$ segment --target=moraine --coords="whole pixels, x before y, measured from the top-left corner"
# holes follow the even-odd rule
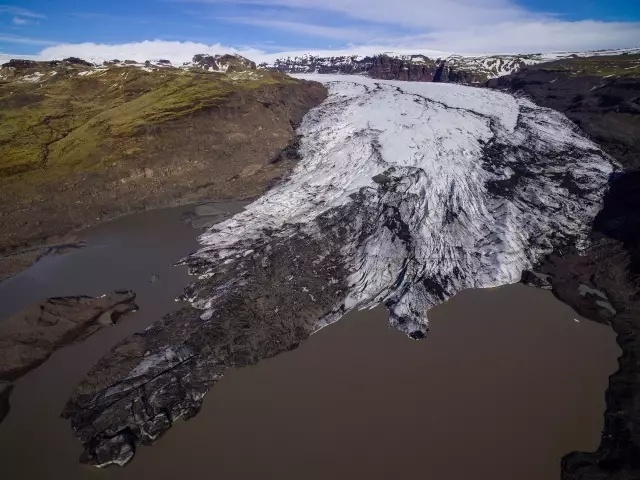
[[[247,365],[291,349],[317,330],[334,322],[350,310],[372,307],[383,301],[390,313],[390,323],[415,339],[428,333],[427,311],[464,289],[491,287],[515,282],[545,254],[568,245],[581,245],[600,206],[614,162],[561,114],[504,93],[448,84],[391,82],[355,76],[304,76],[327,84],[330,98],[307,115],[299,129],[301,161],[290,177],[230,220],[213,227],[199,239],[203,247],[184,261],[198,278],[184,293],[185,307],[119,345],[90,372],[64,410],[86,450],[84,460],[95,465],[124,464],[133,457],[137,443],[151,443],[178,418],[195,416],[205,394],[228,368]]]

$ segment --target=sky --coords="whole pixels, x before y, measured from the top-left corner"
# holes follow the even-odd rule
[[[167,58],[173,62],[187,61],[196,53],[239,53],[258,61],[269,61],[276,57],[306,53],[328,54],[397,52],[402,53],[426,53],[441,52],[465,54],[528,53],[640,47],[640,0],[284,0],[14,0],[14,3],[0,4],[0,53],[14,57],[59,58],[69,56],[98,59],[130,59],[139,60]]]

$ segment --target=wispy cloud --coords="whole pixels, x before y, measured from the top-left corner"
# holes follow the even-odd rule
[[[59,43],[54,41],[41,39],[27,37],[17,36],[5,34],[0,34],[0,42],[6,43],[27,45],[42,46],[48,46],[55,45]]]
[[[12,24],[18,26],[24,26],[28,25],[37,24],[38,22],[33,20],[21,17],[14,17],[12,20]]]
[[[183,27],[185,26],[184,22],[173,20],[169,20],[153,14],[139,15],[134,16],[127,14],[115,14],[96,12],[71,12],[68,16],[78,19],[89,21],[108,21],[122,23],[129,23],[154,25],[173,25]]]
[[[363,41],[371,36],[375,33],[368,29],[357,28],[353,27],[338,27],[292,21],[280,20],[270,18],[266,18],[243,16],[237,17],[225,17],[217,18],[217,20],[228,22],[261,27],[282,31],[286,31],[303,35],[310,36],[352,41],[356,40]]]
[[[46,18],[46,16],[37,12],[20,7],[11,5],[0,5],[0,14],[8,14],[21,17],[37,19],[42,19]]]
[[[72,17],[84,19],[94,19],[111,18],[111,16],[107,14],[103,13],[91,12],[75,12],[70,14]]]
[[[553,26],[545,24],[501,24],[499,31],[490,32],[453,30],[400,39],[395,44],[367,43],[351,44],[339,49],[287,49],[281,46],[276,49],[269,45],[254,47],[235,47],[218,43],[212,44],[183,41],[156,40],[118,44],[102,44],[90,43],[50,45],[37,56],[47,60],[76,56],[96,61],[111,59],[130,59],[142,62],[151,59],[167,59],[176,65],[188,61],[197,53],[221,54],[226,53],[237,53],[258,62],[271,62],[277,58],[302,55],[309,53],[325,56],[354,55],[373,55],[389,51],[401,54],[423,54],[433,58],[440,58],[452,53],[475,55],[497,53],[528,53],[562,51],[580,51],[621,46],[640,45],[640,24],[607,24],[589,21],[567,25],[563,22],[558,22]],[[504,34],[511,36],[511,43],[505,47]]]
[[[409,39],[408,45],[427,45],[433,48],[462,53],[532,53],[562,51],[581,51],[608,48],[640,47],[640,22],[605,22],[589,20],[572,22],[554,20],[549,21],[505,22],[488,29],[478,28],[438,30],[417,38]]]
[[[318,11],[331,12],[340,16],[335,20],[355,19],[364,20],[380,24],[394,25],[426,29],[434,27],[441,27],[445,23],[461,26],[474,25],[487,25],[516,20],[545,18],[547,15],[529,11],[511,0],[352,0],[348,1],[342,0],[171,0],[180,3],[205,4],[213,5],[228,4],[241,4],[251,7],[276,7],[309,12]]]
[[[136,17],[128,15],[117,15],[105,13],[91,12],[75,12],[70,14],[73,17],[78,18],[86,20],[110,20],[122,22],[123,21],[139,23],[153,23],[153,16],[149,15],[144,17]]]
[[[83,43],[77,44],[60,44],[48,47],[41,51],[38,57],[47,60],[76,56],[95,61],[114,59],[129,59],[142,62],[146,60],[157,59],[167,59],[176,65],[191,60],[194,55],[200,53],[218,54],[229,53],[237,53],[246,57],[254,59],[262,58],[264,52],[254,48],[237,48],[217,43],[213,44],[158,40],[135,42],[120,44]]]
[[[592,20],[572,21],[552,13],[539,13],[523,8],[516,0],[159,0],[183,4],[183,16],[177,18],[151,14],[143,17],[115,17],[121,12],[68,14],[79,18],[116,21],[121,28],[124,22],[151,22],[155,33],[141,37],[149,40],[115,44],[80,43],[55,45],[50,41],[6,35],[0,36],[0,41],[45,46],[40,56],[46,58],[74,56],[110,59],[116,58],[140,60],[165,58],[178,63],[189,60],[195,53],[238,53],[258,61],[269,61],[281,56],[315,53],[328,55],[353,54],[369,55],[382,52],[419,53],[437,57],[451,53],[469,54],[526,53],[557,51],[577,51],[640,46],[640,22],[617,22]],[[208,21],[242,25],[240,37],[234,33],[233,38],[246,38],[254,47],[216,43],[207,37],[201,40],[193,34],[202,35],[203,29],[195,29],[193,25]],[[314,45],[321,47],[329,42],[336,49],[299,49],[296,45]],[[12,17],[37,20],[39,14],[31,12],[36,18],[13,13]],[[0,13],[15,12],[16,7],[0,6]],[[265,37],[275,40],[276,44],[268,44]],[[220,32],[232,31],[227,24]],[[194,20],[185,32],[190,16]],[[280,43],[294,45],[291,50]]]
[[[616,22],[589,20],[569,21],[556,14],[529,10],[521,6],[514,0],[248,0],[168,0],[190,5],[190,9],[199,9],[201,16],[221,8],[237,10],[242,14],[225,16],[222,20],[293,33],[299,38],[323,37],[341,41],[344,46],[360,45],[363,49],[373,46],[389,51],[410,50],[436,50],[465,53],[506,53],[629,47],[640,45],[640,22]]]

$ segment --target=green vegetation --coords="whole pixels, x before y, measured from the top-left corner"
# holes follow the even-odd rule
[[[297,81],[278,73],[256,70],[229,74],[186,71],[175,68],[145,69],[134,66],[112,66],[95,69],[87,66],[63,63],[58,65],[41,64],[24,69],[2,68],[0,72],[0,185],[5,189],[10,187],[22,189],[55,179],[75,171],[101,170],[114,161],[121,161],[141,150],[141,139],[150,126],[174,120],[222,104],[227,96],[239,91],[255,89],[270,84],[283,84]]]
[[[640,54],[622,54],[624,55],[606,56],[576,57],[559,60],[545,64],[545,69],[550,70],[568,72],[572,75],[592,75],[605,77],[610,76],[622,77],[627,76],[640,76]]]

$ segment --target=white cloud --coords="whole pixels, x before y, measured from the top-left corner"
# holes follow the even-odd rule
[[[20,17],[15,17],[12,19],[12,23],[15,25],[20,26],[27,25],[31,23],[30,21],[24,18]]]
[[[28,45],[43,46],[54,45],[58,42],[56,42],[49,40],[40,39],[25,37],[4,34],[0,34],[0,42],[18,44]]]
[[[234,0],[171,0],[184,3],[215,4],[226,3],[227,17],[214,16],[215,20],[290,32],[289,39],[293,45],[302,37],[334,39],[339,46],[337,50],[325,50],[278,47],[282,51],[275,53],[273,44],[254,47],[200,43],[192,41],[149,40],[119,44],[84,43],[54,45],[48,41],[18,37],[2,36],[0,41],[48,46],[38,56],[47,59],[74,56],[97,60],[117,58],[139,60],[166,58],[174,63],[189,61],[195,53],[238,53],[259,62],[272,60],[277,57],[307,53],[334,55],[347,54],[369,55],[382,52],[421,53],[434,57],[453,53],[466,54],[529,53],[557,51],[577,51],[640,46],[640,22],[565,21],[556,15],[530,12],[511,0]],[[198,15],[203,19],[212,19],[208,5],[200,5]],[[239,3],[244,5],[234,17],[228,10]],[[0,13],[14,10],[19,7],[0,6]],[[21,14],[15,17],[28,18]]]
[[[30,18],[39,19],[47,18],[44,15],[24,8],[11,5],[0,5],[0,14],[7,14]]]
[[[360,28],[342,27],[335,27],[301,22],[280,20],[268,18],[250,17],[224,17],[217,20],[255,26],[296,33],[302,35],[352,41],[357,40],[362,41],[375,35],[374,31]]]
[[[633,47],[640,46],[640,22],[611,22],[591,20],[565,21],[552,13],[533,12],[520,6],[513,0],[247,0],[172,0],[181,3],[200,4],[203,12],[208,10],[207,5],[244,4],[244,13],[239,17],[228,16],[227,21],[288,31],[300,36],[329,38],[344,41],[352,52],[370,51],[372,46],[384,51],[413,51],[436,50],[460,53],[522,53]],[[308,19],[324,19],[312,22]],[[247,14],[247,7],[252,15]]]
[[[427,44],[436,49],[445,49],[456,52],[487,53],[528,53],[562,51],[579,51],[612,48],[640,47],[640,22],[603,22],[588,20],[576,22],[550,21],[508,22],[492,26],[491,28],[481,28],[477,27],[461,30],[436,31],[416,40],[418,44]]]
[[[45,48],[37,57],[46,60],[59,59],[74,56],[97,62],[114,59],[142,61],[157,59],[166,59],[175,64],[180,64],[191,60],[194,55],[200,53],[216,54],[231,53],[237,53],[246,57],[254,59],[264,57],[264,51],[253,48],[236,48],[219,44],[208,45],[203,43],[156,40],[135,42],[121,44],[102,44],[92,43],[70,44],[61,44]]]
[[[312,10],[330,12],[345,17],[384,24],[389,24],[417,28],[440,28],[445,24],[461,26],[494,24],[508,21],[547,17],[547,15],[533,13],[519,6],[512,0],[350,0],[188,0],[172,0],[181,3],[218,4],[226,3],[239,4],[260,7],[281,7],[308,12]]]
[[[270,61],[283,56],[293,56],[309,53],[324,55],[346,55],[350,54],[371,55],[382,52],[419,53],[438,58],[451,53],[467,54],[520,53],[533,53],[563,51],[580,51],[609,48],[618,48],[640,46],[640,23],[619,23],[590,21],[574,22],[553,21],[545,22],[506,22],[487,28],[476,27],[440,30],[421,35],[392,38],[380,43],[353,43],[339,49],[323,50],[311,49],[299,50],[293,49],[277,52],[266,52],[267,48],[237,47],[220,44],[158,40],[116,44],[99,44],[95,43],[65,44],[47,46],[38,56],[44,59],[52,59],[76,56],[95,61],[118,58],[140,61],[151,59],[167,59],[176,65],[188,61],[197,53],[219,54],[224,53],[237,53],[258,62]],[[23,38],[0,36],[0,41],[49,45],[51,42]]]

